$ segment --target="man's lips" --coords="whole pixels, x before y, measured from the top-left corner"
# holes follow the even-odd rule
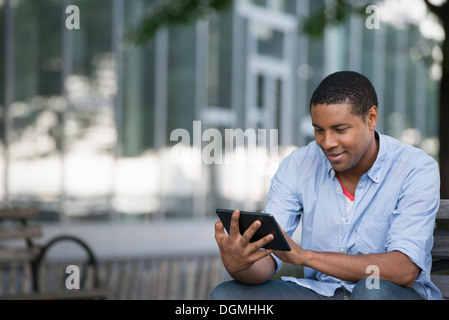
[[[327,157],[328,157],[329,161],[333,162],[337,162],[337,161],[341,160],[342,156],[343,156],[344,152],[340,152],[342,153],[326,153]]]

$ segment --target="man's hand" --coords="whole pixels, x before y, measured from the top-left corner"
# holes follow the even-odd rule
[[[240,212],[236,209],[232,215],[229,236],[225,232],[224,227],[221,221],[217,221],[215,224],[215,238],[218,245],[224,266],[231,276],[235,276],[249,269],[258,261],[270,255],[274,251],[270,250],[262,250],[261,248],[266,244],[273,240],[274,236],[270,234],[255,242],[250,243],[250,240],[261,225],[261,221],[255,221],[241,236],[239,229],[239,224]],[[270,257],[271,260],[275,260]]]
[[[283,229],[281,229],[285,238],[290,246],[291,250],[289,251],[283,251],[275,250],[273,251],[274,255],[284,262],[299,266],[304,264],[305,256],[304,257],[305,252],[302,248],[291,239]]]

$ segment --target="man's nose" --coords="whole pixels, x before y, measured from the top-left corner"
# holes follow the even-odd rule
[[[324,137],[322,143],[322,147],[327,150],[329,150],[333,148],[338,146],[338,140],[337,140],[332,132],[326,132],[324,135]]]

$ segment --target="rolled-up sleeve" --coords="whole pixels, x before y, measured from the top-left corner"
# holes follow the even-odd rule
[[[403,253],[422,270],[428,273],[430,272],[431,258],[430,254],[433,244],[433,233],[436,215],[439,207],[440,197],[439,172],[437,163],[429,157],[424,161],[410,171],[406,177],[399,195],[397,205],[391,216],[391,223],[386,246],[386,251],[399,251]]]

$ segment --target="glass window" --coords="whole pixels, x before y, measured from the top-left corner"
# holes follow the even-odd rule
[[[207,104],[211,106],[216,106],[231,109],[232,67],[232,11],[228,11],[212,17],[209,22],[209,28],[208,69],[208,100]]]
[[[284,132],[282,124],[282,118],[283,102],[284,104],[283,97],[283,80],[279,78],[275,80],[275,118],[276,116],[275,123],[275,128],[278,129],[278,141],[282,141],[282,138],[285,133]]]
[[[8,190],[11,203],[19,205],[30,202],[41,208],[41,218],[46,219],[57,220],[61,187],[60,173],[61,169],[60,156],[62,128],[60,124],[61,115],[66,105],[61,97],[62,53],[61,2],[47,0],[39,1],[26,0],[14,2],[12,13],[13,25],[12,33],[7,36],[13,36],[13,69],[14,75],[12,103],[9,107],[9,119],[10,123],[9,144]]]
[[[168,67],[169,71],[168,78],[168,137],[170,136],[170,132],[178,128],[183,128],[187,130],[192,134],[192,121],[194,120],[195,100],[195,81],[196,77],[195,66],[195,25],[169,27],[169,54]]]
[[[154,147],[155,100],[155,81],[157,77],[155,73],[155,37],[152,37],[142,46],[127,45],[123,53],[123,72],[121,81],[123,96],[122,104],[123,110],[122,117],[123,125],[121,145],[122,145],[122,156],[127,157],[136,157]],[[140,0],[133,0],[131,1],[126,1],[125,12],[125,27],[134,24],[136,18],[142,10],[142,5]]]
[[[273,2],[274,7],[279,11],[287,13],[295,14],[296,12],[296,6],[297,0],[272,0]]]
[[[284,0],[285,4],[284,9],[285,7],[285,11],[292,14],[296,14],[298,11],[298,7],[300,4],[301,6],[301,1],[298,2],[297,0]],[[298,4],[299,2],[299,5]]]
[[[265,78],[263,75],[259,74],[257,77],[257,84],[256,91],[257,89],[256,98],[256,105],[257,107],[262,109],[265,105],[264,99],[265,95]]]
[[[387,51],[385,61],[385,69],[389,71],[390,76],[385,76],[385,86],[384,84],[385,92],[385,105],[380,107],[381,115],[383,110],[384,122],[384,133],[391,135],[394,131],[395,119],[391,116],[394,112],[394,103],[396,88],[396,84],[395,80],[394,71],[396,67],[396,29],[388,25],[387,24],[386,41],[386,49]]]
[[[263,55],[279,59],[284,59],[284,40],[285,36],[282,32],[275,30],[268,26],[260,23],[253,23],[253,32],[257,39],[257,52],[261,55]]]
[[[63,185],[66,203],[64,210],[68,217],[73,219],[86,218],[108,218],[110,210],[109,199],[112,189],[113,155],[117,140],[115,128],[113,102],[118,86],[112,44],[112,1],[106,0],[80,0],[75,3],[79,7],[81,24],[79,30],[66,30],[64,37],[69,37],[68,41],[63,43],[63,51],[67,52],[65,64],[69,74],[64,83],[67,94],[68,107],[65,112],[64,125],[64,152]]]
[[[267,6],[267,4],[269,0],[252,0],[252,2],[258,5],[263,6]]]

